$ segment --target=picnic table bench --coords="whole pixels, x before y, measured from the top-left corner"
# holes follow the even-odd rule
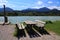
[[[17,24],[19,29],[25,29],[25,26],[22,24]]]

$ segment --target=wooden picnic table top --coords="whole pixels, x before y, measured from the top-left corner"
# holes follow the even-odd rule
[[[26,24],[37,24],[38,23],[45,24],[45,22],[37,20],[35,21],[25,21]]]
[[[38,20],[34,20],[37,22],[43,24],[47,23],[46,22]]]
[[[26,25],[27,24],[33,25],[34,24],[39,27],[44,27],[45,26],[45,22],[41,21],[25,21]]]

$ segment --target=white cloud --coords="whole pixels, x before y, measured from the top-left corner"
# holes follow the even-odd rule
[[[6,5],[6,7],[15,7],[15,5],[10,3],[8,0],[0,0],[0,7],[3,7],[3,5]]]
[[[59,7],[57,6],[51,6],[47,8],[53,9],[55,8],[59,10],[60,10],[60,5]]]
[[[0,5],[6,4],[4,5],[6,5],[8,1],[6,0],[0,0]]]
[[[56,8],[56,9],[60,10],[60,6],[50,6],[46,8],[52,9]],[[35,6],[31,8],[37,8],[38,9],[46,6],[43,5],[41,6]]]
[[[43,4],[43,2],[41,1],[37,1],[38,6],[39,5]]]
[[[52,1],[48,1],[49,4],[54,2],[52,2]]]
[[[33,6],[35,7],[31,7],[34,8],[39,9],[41,7],[37,6]]]
[[[46,6],[43,5],[41,6],[35,6],[31,8],[35,8],[38,9]]]
[[[1,3],[5,3],[9,1],[6,0],[0,0]]]

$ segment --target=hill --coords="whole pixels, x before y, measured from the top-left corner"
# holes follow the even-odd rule
[[[45,7],[37,9],[29,8],[21,11],[24,12],[32,12],[30,11],[34,12],[32,11],[42,12],[46,12],[51,10]]]
[[[8,7],[6,7],[5,10],[8,12],[10,12],[14,10]],[[0,8],[0,12],[3,12],[4,11],[4,8]]]

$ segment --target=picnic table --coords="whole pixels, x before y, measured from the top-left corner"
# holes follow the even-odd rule
[[[33,29],[31,28],[36,26],[39,27],[44,28],[45,24],[45,22],[41,21],[28,21],[30,20],[23,22],[27,25],[25,26],[22,24],[17,24],[19,29],[25,29],[26,27],[30,29]]]

